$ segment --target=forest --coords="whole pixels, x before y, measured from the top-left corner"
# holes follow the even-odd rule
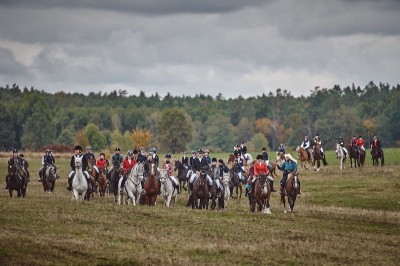
[[[169,94],[162,98],[158,94],[148,95],[142,90],[138,95],[130,95],[124,90],[114,91],[110,93],[92,92],[86,94],[65,92],[49,93],[33,88],[21,88],[16,84],[0,87],[0,150],[8,151],[14,148],[32,151],[41,151],[48,147],[60,151],[71,152],[71,147],[78,144],[82,146],[91,145],[95,152],[103,151],[112,152],[117,146],[124,150],[142,147],[157,147],[159,151],[176,153],[201,148],[206,148],[213,152],[231,152],[236,144],[245,141],[250,152],[260,151],[262,147],[275,151],[281,140],[289,148],[293,149],[300,144],[306,135],[312,137],[317,133],[321,136],[326,149],[334,149],[337,141],[341,135],[348,144],[352,136],[363,136],[368,146],[373,136],[377,136],[384,147],[400,146],[400,85],[391,85],[383,83],[375,84],[371,81],[363,88],[354,85],[341,88],[338,84],[331,88],[315,88],[309,92],[309,96],[294,97],[290,92],[281,89],[254,97],[244,98],[240,96],[227,99],[221,94],[215,97],[199,94],[192,96],[173,96]]]

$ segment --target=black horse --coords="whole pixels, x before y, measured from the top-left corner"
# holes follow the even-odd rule
[[[375,147],[372,147],[371,152],[372,159],[373,163],[373,166],[379,166],[379,158],[381,161],[381,166],[385,165],[384,164],[384,154],[382,149],[379,149]]]
[[[353,159],[354,161],[354,166],[356,167],[360,167],[360,154],[358,148],[355,146],[348,146],[349,155],[351,164],[351,168],[353,164]]]
[[[179,160],[176,160],[175,163],[175,167],[174,171],[178,170],[177,177],[177,178],[179,181],[179,186],[184,189],[187,190],[187,185],[186,185],[188,180],[187,175],[189,169],[182,164]]]
[[[9,163],[8,168],[8,173],[6,178],[8,186],[9,193],[11,198],[13,195],[13,190],[17,191],[17,196],[19,197],[23,196],[24,198],[26,194],[26,187],[28,182],[28,178],[24,175],[22,170],[18,170],[18,168],[14,165],[10,165]]]

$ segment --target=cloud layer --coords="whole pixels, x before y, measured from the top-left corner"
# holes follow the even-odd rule
[[[107,92],[126,88],[129,94],[136,94],[143,89],[148,95],[157,93],[164,96],[168,91],[173,95],[222,94],[226,97],[253,96],[274,91],[278,88],[289,91],[295,96],[306,95],[316,86],[331,88],[335,84],[347,86],[353,83],[363,86],[370,81],[387,82],[393,85],[399,83],[398,70],[400,66],[400,1],[373,1],[361,0],[317,1],[308,0],[302,1],[231,1],[160,0],[138,1],[71,1],[16,1],[0,1],[0,85],[17,84],[51,92],[61,91],[80,92],[98,91]]]

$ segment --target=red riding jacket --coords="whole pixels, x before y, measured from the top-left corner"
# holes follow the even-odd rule
[[[259,176],[261,174],[268,174],[269,172],[268,166],[267,166],[266,162],[262,162],[260,165],[260,162],[257,162],[254,166],[254,176]]]
[[[131,159],[129,163],[129,159],[125,158],[127,159],[124,159],[123,164],[123,169],[124,173],[127,173],[127,171],[132,169],[136,164],[137,163],[135,159]]]

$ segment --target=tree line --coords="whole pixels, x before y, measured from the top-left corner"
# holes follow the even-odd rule
[[[21,88],[16,84],[0,87],[0,150],[10,150],[14,148],[38,151],[50,146],[68,151],[77,143],[83,146],[90,145],[96,151],[112,151],[117,146],[124,150],[141,147],[158,147],[161,151],[175,153],[198,148],[207,148],[215,152],[231,152],[234,146],[241,141],[246,141],[249,151],[259,151],[263,146],[275,151],[281,140],[288,147],[294,148],[301,143],[305,135],[311,137],[317,133],[322,137],[326,148],[333,149],[340,135],[349,143],[352,136],[363,136],[367,143],[376,135],[385,147],[400,145],[400,85],[391,86],[386,83],[375,84],[371,81],[363,88],[352,85],[342,88],[338,84],[331,88],[314,88],[308,96],[295,97],[289,92],[281,89],[258,96],[246,98],[240,97],[226,99],[221,93],[215,97],[199,94],[192,96],[173,96],[168,93],[164,98],[157,94],[147,95],[142,91],[137,95],[130,95],[124,90],[114,91],[110,93],[92,92],[88,94],[59,92],[49,93],[32,88]]]

